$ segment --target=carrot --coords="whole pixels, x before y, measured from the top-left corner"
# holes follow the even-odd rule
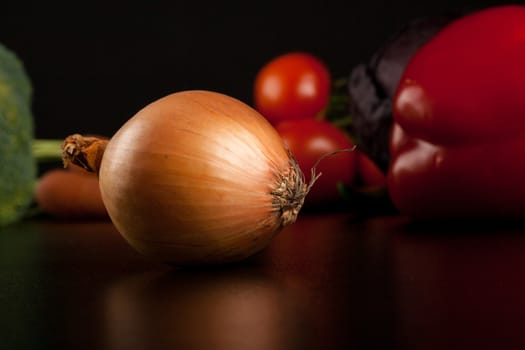
[[[55,169],[49,170],[42,175],[37,182],[35,189],[35,201],[38,207],[42,212],[61,219],[105,219],[109,218],[101,197],[97,176],[75,166],[71,166],[67,169]]]

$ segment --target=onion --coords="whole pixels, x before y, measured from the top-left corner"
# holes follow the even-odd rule
[[[208,91],[182,91],[165,96],[147,105],[123,125],[110,140],[72,135],[66,138],[63,145],[63,157],[66,164],[71,162],[99,174],[99,182],[102,198],[112,222],[129,244],[143,254],[174,264],[224,263],[240,260],[252,255],[267,246],[273,237],[285,227],[295,221],[308,192],[316,178],[314,173],[309,184],[305,183],[304,174],[276,131],[265,118],[249,106],[238,100],[220,93]]]

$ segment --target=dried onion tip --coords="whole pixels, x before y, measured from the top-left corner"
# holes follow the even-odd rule
[[[220,93],[207,91],[183,91],[168,95],[147,105],[123,125],[110,140],[83,137],[77,134],[65,138],[63,146],[64,164],[71,162],[98,173],[102,197],[109,215],[117,229],[130,245],[142,253],[166,262],[180,265],[229,262],[243,259],[263,249],[282,228],[294,222],[309,190],[316,178],[315,173],[308,185],[293,156],[285,146],[280,136],[267,120],[251,107],[238,100]]]

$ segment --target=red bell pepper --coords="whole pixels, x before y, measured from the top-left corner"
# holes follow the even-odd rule
[[[388,172],[388,189],[393,203],[402,213],[422,218],[505,217],[525,217],[525,6],[508,5],[488,8],[465,16],[450,23],[415,53],[407,64],[393,99],[393,111],[394,123],[390,140],[390,162]]]

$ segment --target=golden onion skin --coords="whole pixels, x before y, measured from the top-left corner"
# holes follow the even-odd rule
[[[266,119],[249,106],[231,97],[211,91],[183,91],[166,96],[147,105],[122,126],[108,143],[102,158],[99,171],[100,189],[105,206],[116,228],[132,246],[142,253],[173,264],[224,263],[243,259],[263,249],[282,228],[295,220],[308,190],[303,175],[279,135]]]

